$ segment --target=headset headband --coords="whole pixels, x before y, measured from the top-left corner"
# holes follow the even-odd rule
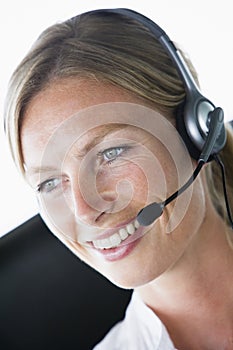
[[[149,30],[160,43],[171,59],[179,75],[183,82],[186,94],[185,105],[184,103],[182,114],[178,113],[176,121],[177,121],[177,128],[183,139],[192,157],[198,160],[205,143],[205,141],[209,132],[209,126],[212,112],[215,110],[215,105],[208,99],[202,95],[190,71],[181,54],[170,39],[163,29],[150,19],[143,15],[133,10],[121,8],[115,9],[104,9],[87,12],[91,14],[97,14],[99,13],[109,15],[114,14],[121,15],[139,22]],[[224,146],[226,141],[226,134],[224,124],[224,119],[222,116],[221,127],[219,127],[219,132],[210,152],[209,160],[212,160],[212,155],[219,153]],[[223,116],[223,112],[221,109],[221,113]]]

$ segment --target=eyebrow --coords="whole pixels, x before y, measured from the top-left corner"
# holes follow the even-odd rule
[[[77,153],[75,153],[75,157],[80,158],[84,156],[101,141],[107,136],[105,135],[110,135],[117,131],[126,127],[128,126],[124,124],[115,124],[113,125],[105,126],[100,135],[99,135],[94,138],[89,142],[82,148],[77,151]],[[30,169],[25,171],[30,175],[33,175],[38,173],[42,173],[51,172],[57,171],[57,168],[53,166],[42,166],[44,167],[36,166],[30,167]]]
[[[107,135],[110,135],[119,130],[123,129],[126,126],[122,124],[117,124],[116,126],[115,124],[110,126],[105,126],[103,130],[102,131],[101,130],[99,135],[95,137],[89,142],[86,145],[79,149],[76,156],[78,157],[82,157],[86,155],[89,151],[102,141]]]
[[[49,172],[58,170],[54,167],[50,166],[45,166],[41,167],[39,166],[37,167],[30,167],[30,169],[25,171],[27,172],[26,173],[30,175],[33,175],[37,173],[44,172]]]

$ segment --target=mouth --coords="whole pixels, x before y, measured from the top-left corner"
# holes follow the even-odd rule
[[[108,237],[100,239],[94,240],[92,242],[93,246],[97,249],[103,250],[105,249],[109,249],[118,247],[124,241],[129,237],[133,235],[139,227],[140,225],[136,219],[135,219],[123,227],[122,227],[117,231],[116,231],[111,235]]]

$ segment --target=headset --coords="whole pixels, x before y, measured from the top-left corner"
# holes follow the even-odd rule
[[[91,14],[99,13],[109,15],[113,14],[120,15],[124,17],[132,19],[138,22],[148,29],[161,44],[171,59],[179,75],[183,82],[186,94],[185,102],[181,113],[177,113],[176,123],[177,129],[185,143],[186,146],[192,158],[198,160],[205,143],[209,130],[212,113],[215,109],[214,104],[200,93],[199,89],[190,71],[181,54],[170,39],[163,29],[158,26],[157,24],[147,17],[133,10],[122,8],[118,8],[114,9],[105,9],[90,11]],[[209,154],[208,161],[212,160],[212,156],[220,152],[224,146],[226,141],[226,134],[223,119],[223,110],[220,111],[218,106],[218,110],[221,115],[218,127],[218,131]]]
[[[91,14],[118,15],[131,19],[139,23],[149,30],[160,43],[172,61],[184,85],[186,97],[182,107],[177,110],[176,121],[176,127],[186,146],[191,157],[197,161],[197,166],[192,175],[184,185],[161,203],[154,202],[141,209],[137,216],[140,225],[147,226],[157,219],[163,212],[164,207],[186,190],[196,178],[204,164],[214,159],[220,167],[222,172],[223,186],[226,206],[230,223],[233,229],[233,222],[227,196],[226,190],[224,166],[217,154],[223,149],[226,142],[226,132],[224,124],[224,114],[222,108],[216,106],[208,99],[202,95],[182,55],[175,45],[170,39],[163,29],[150,19],[142,14],[130,9],[122,8],[117,8],[113,9],[103,9],[87,12]]]

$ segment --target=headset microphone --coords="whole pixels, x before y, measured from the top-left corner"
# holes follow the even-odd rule
[[[207,137],[196,167],[192,175],[184,185],[165,200],[165,201],[157,203],[157,202],[152,203],[145,207],[138,213],[137,218],[139,224],[143,226],[147,226],[153,223],[157,218],[161,216],[166,205],[167,205],[171,202],[181,194],[192,184],[202,168],[203,165],[208,161],[211,154],[214,146],[222,128],[224,117],[223,110],[218,107],[211,112],[209,112],[209,129]]]

